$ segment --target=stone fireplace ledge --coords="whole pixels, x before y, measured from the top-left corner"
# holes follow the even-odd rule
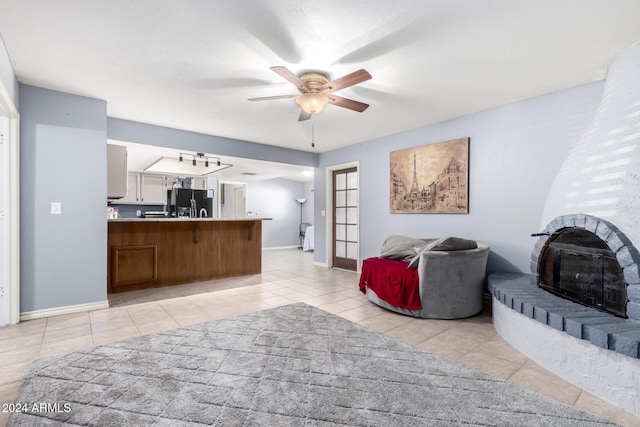
[[[489,276],[488,285],[490,293],[499,301],[507,307],[532,319],[577,338],[589,341],[594,345],[601,348],[611,350],[632,358],[640,359],[640,322],[632,319],[625,319],[584,306],[556,296],[539,288],[535,283],[535,275],[520,273],[495,273]]]

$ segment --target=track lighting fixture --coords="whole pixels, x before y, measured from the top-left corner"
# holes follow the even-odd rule
[[[197,167],[197,162],[200,158],[205,160],[204,167],[207,168],[209,167],[209,159],[215,159],[217,160],[216,164],[219,168],[222,164],[219,157],[211,156],[205,155],[207,154],[200,152],[195,153],[179,153],[178,161],[181,163],[184,161],[184,156],[192,156],[192,165]]]
[[[222,163],[220,157],[209,155],[203,152],[180,152],[177,157],[162,157],[144,169],[152,172],[190,176],[201,176],[221,171],[234,165]],[[191,162],[185,162],[185,158],[191,157]]]

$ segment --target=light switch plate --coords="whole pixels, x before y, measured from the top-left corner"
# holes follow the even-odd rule
[[[51,214],[54,215],[61,215],[62,211],[62,206],[61,202],[51,202]]]

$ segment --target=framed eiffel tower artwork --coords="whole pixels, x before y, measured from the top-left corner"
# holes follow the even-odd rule
[[[469,163],[469,139],[468,137],[390,152],[390,213],[430,213],[461,214],[468,213],[469,183],[468,167]]]

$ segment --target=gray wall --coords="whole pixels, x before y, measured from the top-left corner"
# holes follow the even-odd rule
[[[303,222],[309,223],[313,225],[315,221],[314,210],[314,186],[313,181],[304,184],[304,189],[303,193],[301,197],[307,199],[303,206]]]
[[[112,118],[108,118],[107,130],[109,139],[180,149],[197,152],[205,152],[244,158],[278,162],[307,166],[318,166],[318,154],[261,144],[202,134]]]
[[[3,41],[0,36],[0,80],[7,91],[16,108],[19,108],[18,98],[19,86],[17,79],[16,79],[14,71]]]
[[[107,186],[106,181],[106,102],[28,86],[20,85],[21,138],[20,172],[21,188],[21,312],[106,301],[107,297],[106,288],[107,234],[106,209]],[[62,215],[51,215],[50,204],[55,201],[62,203]]]
[[[458,236],[486,241],[492,248],[487,271],[528,271],[530,254],[535,240],[529,234],[539,230],[543,207],[552,181],[568,154],[570,148],[586,130],[595,113],[603,92],[603,82],[596,82],[494,109],[321,154],[315,176],[315,262],[326,263],[325,221],[321,221],[320,211],[326,209],[326,167],[360,160],[360,201],[361,259],[376,256],[385,237],[393,233],[419,237]],[[469,214],[389,214],[389,155],[391,151],[449,140],[462,137],[470,137],[470,181]]]
[[[272,220],[263,222],[263,231],[262,235],[264,248],[269,248],[291,246],[298,246],[300,242],[298,236],[300,217],[300,208],[295,199],[304,197],[304,183],[283,179],[272,179],[258,182],[252,182],[248,184],[248,210],[255,214],[259,212],[259,216],[272,218]]]

